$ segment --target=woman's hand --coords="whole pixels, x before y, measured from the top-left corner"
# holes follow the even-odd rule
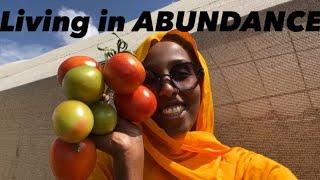
[[[90,135],[90,139],[92,139],[95,143],[97,148],[111,155],[114,159],[113,163],[114,167],[114,175],[116,179],[143,179],[144,155],[144,151],[142,135],[140,130],[138,126],[124,119],[118,118],[118,123],[116,129],[112,133],[102,136],[94,135]]]

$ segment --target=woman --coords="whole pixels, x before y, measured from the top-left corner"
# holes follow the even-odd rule
[[[145,40],[136,51],[137,58],[143,61],[147,73],[145,85],[151,89],[157,97],[158,107],[151,119],[138,126],[127,121],[120,120],[117,129],[112,133],[106,136],[98,136],[92,137],[99,149],[97,166],[89,179],[218,179],[297,179],[294,175],[285,167],[263,156],[239,147],[231,148],[220,143],[213,135],[213,106],[208,68],[202,56],[197,49],[195,41],[189,33],[173,30],[166,33],[156,33]]]

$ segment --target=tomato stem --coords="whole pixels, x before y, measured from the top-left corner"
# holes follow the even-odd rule
[[[117,46],[118,50],[118,54],[120,52],[126,51],[128,47],[128,43],[127,43],[122,39],[114,32],[112,34],[116,36],[117,38],[118,36]]]
[[[104,48],[97,46],[97,49],[101,51],[104,51],[104,55],[106,59],[108,59],[117,53],[116,50],[113,49],[108,47],[104,47]]]
[[[113,99],[114,91],[112,89],[108,87],[106,90],[106,93],[108,96],[109,97],[108,102]]]
[[[100,51],[104,51],[105,58],[108,59],[112,57],[114,55],[121,52],[128,52],[127,50],[128,46],[128,43],[126,42],[122,39],[114,32],[111,34],[115,35],[118,39],[117,44],[117,51],[114,49],[107,47],[102,48],[102,47],[97,46],[97,49]],[[130,52],[132,55],[133,53]]]
[[[77,143],[76,146],[76,151],[79,153],[81,149],[80,143]]]

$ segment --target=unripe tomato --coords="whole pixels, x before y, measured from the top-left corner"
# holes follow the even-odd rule
[[[94,104],[89,108],[91,108],[94,118],[94,125],[92,131],[93,134],[100,135],[104,135],[113,131],[117,123],[117,113],[113,107],[109,104],[99,102]]]
[[[148,119],[152,116],[156,109],[157,105],[156,97],[155,96],[149,89],[142,85],[140,85],[133,93],[129,94],[116,94],[114,100],[118,114],[122,117],[136,123],[139,123]]]
[[[70,99],[78,100],[89,104],[92,103],[97,102],[101,97],[105,88],[105,86],[102,73],[98,70],[98,69],[84,65],[82,66],[76,67],[72,69],[65,75],[62,86],[64,92],[67,98]]]
[[[61,86],[64,77],[67,72],[71,69],[75,67],[83,65],[87,65],[93,67],[99,68],[99,63],[92,58],[87,56],[73,56],[67,59],[63,62],[61,64],[58,69],[57,76],[58,81]]]
[[[79,142],[87,137],[91,131],[93,127],[94,122],[94,118],[92,113],[89,107],[85,104],[79,101],[72,100],[68,100],[63,102],[56,107],[53,113],[52,117],[53,127],[56,135],[62,140],[69,143],[75,143]]]
[[[57,138],[52,144],[50,150],[49,160],[51,169],[53,173],[57,180],[86,180],[90,175],[95,168],[96,162],[97,157],[95,144],[90,140],[86,139],[77,144],[68,143],[64,142]]]
[[[130,54],[130,53],[123,52],[114,55],[108,60],[106,62],[103,68],[103,74],[107,85],[113,89],[116,93],[121,94],[127,94],[132,93],[136,88],[137,90],[138,86],[142,84],[145,78],[145,70],[143,66],[140,61],[138,61],[136,57]]]

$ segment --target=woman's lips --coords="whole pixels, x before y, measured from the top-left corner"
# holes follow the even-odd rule
[[[162,108],[162,113],[166,115],[172,115],[179,114],[186,108],[182,105],[171,105],[173,106],[169,106],[163,109]]]
[[[160,111],[161,115],[166,118],[169,119],[175,119],[180,117],[185,110],[186,109],[185,105],[179,104],[175,104],[177,105],[171,105],[167,106]]]

